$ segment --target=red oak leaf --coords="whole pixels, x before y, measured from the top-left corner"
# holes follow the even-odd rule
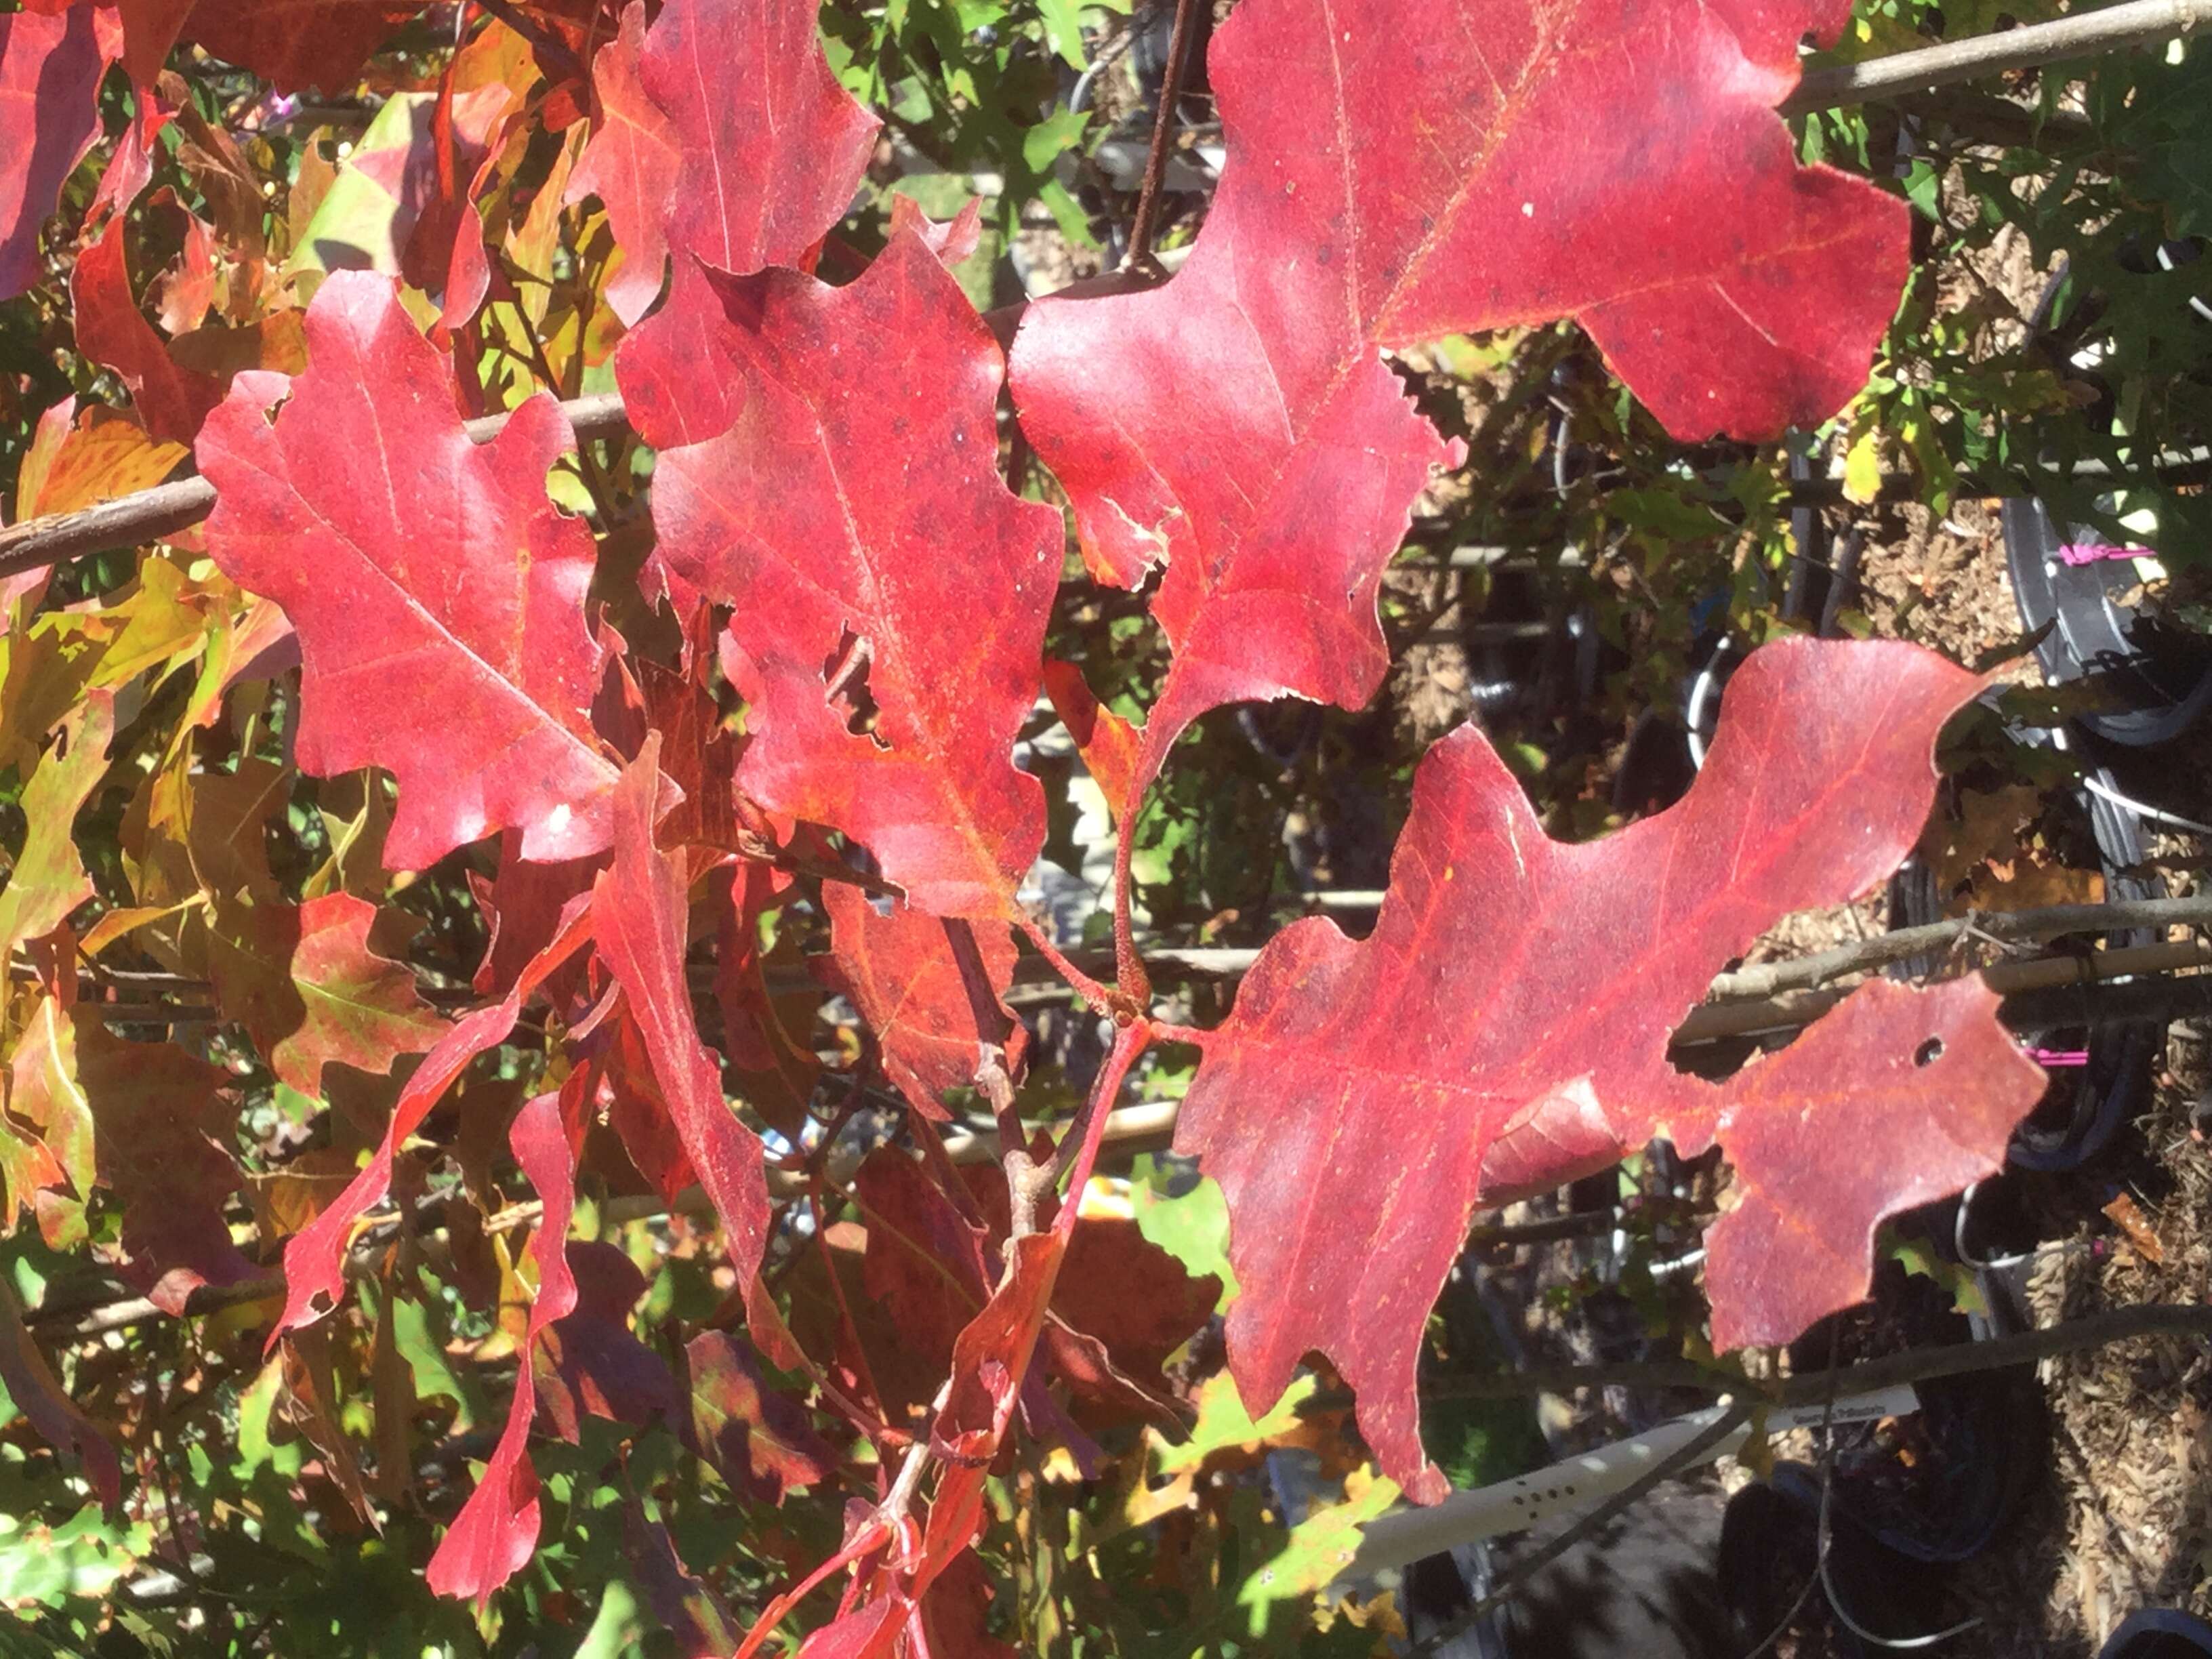
[[[910,1650],[916,1654],[926,1651],[932,1659],[1020,1659],[1018,1650],[988,1634],[988,1610],[995,1595],[979,1556],[972,1549],[961,1553],[939,1572],[920,1605],[921,1620],[926,1636],[927,1646],[909,1642]]]
[[[1877,1225],[1881,1217],[1935,1200],[1998,1172],[2011,1129],[2039,1097],[2047,1080],[1996,1019],[1999,998],[1977,978],[1950,981],[1919,992],[1879,978],[1863,986],[1816,1028],[1815,1033],[1752,1069],[1705,1127],[1686,1111],[1672,1137],[1691,1154],[1718,1138],[1734,1166],[1735,1206],[1705,1230],[1712,1336],[1717,1350],[1790,1342],[1814,1318],[1862,1300],[1867,1291]],[[1882,1148],[1880,1158],[1851,1157],[1839,1149]],[[1834,1074],[1847,1068],[1850,1084],[1839,1089]]]
[[[897,1328],[901,1345],[922,1361],[920,1400],[927,1401],[960,1334],[988,1301],[997,1259],[991,1234],[966,1218],[912,1157],[887,1147],[870,1154],[854,1176],[854,1189],[867,1225],[867,1245],[862,1265],[862,1287]],[[1004,1176],[993,1168],[970,1184],[972,1195],[982,1192],[986,1181],[1004,1189]],[[895,1393],[903,1379],[896,1372],[878,1381]],[[1000,1240],[1006,1231],[1003,1202],[994,1232]]]
[[[1553,842],[1504,765],[1472,725],[1438,743],[1422,763],[1374,933],[1355,943],[1324,918],[1294,923],[1263,950],[1224,1026],[1208,1035],[1176,1139],[1223,1186],[1231,1213],[1231,1261],[1244,1289],[1227,1316],[1230,1366],[1248,1401],[1277,1398],[1306,1351],[1324,1351],[1358,1393],[1359,1426],[1388,1473],[1421,1502],[1445,1489],[1419,1449],[1413,1383],[1424,1322],[1479,1203],[1601,1169],[1656,1135],[1693,1153],[1717,1138],[1747,1154],[1737,1172],[1743,1211],[1709,1239],[1716,1340],[1778,1340],[1864,1291],[1874,1223],[1930,1188],[1996,1169],[2012,1126],[2041,1095],[2044,1078],[1993,1023],[1994,998],[1972,985],[1924,994],[1866,990],[1782,1055],[1716,1085],[1675,1069],[1667,1056],[1670,1032],[1720,969],[1783,913],[1850,900],[1887,875],[1911,848],[1933,796],[1932,741],[1946,717],[1977,690],[1976,678],[1910,644],[1795,641],[1757,651],[1734,680],[1706,767],[1677,806],[1595,843]]]
[[[424,9],[422,4],[398,0],[198,0],[185,21],[184,33],[216,57],[250,70],[288,94],[314,87],[333,95],[346,90],[371,52],[399,25]]]
[[[935,1651],[940,1625],[929,1611],[935,1590],[947,1592],[943,1634],[979,1633],[982,1621],[975,1608],[951,1606],[976,1588],[967,1577],[972,1541],[983,1518],[985,1483],[1020,1401],[1066,1248],[1067,1231],[1063,1227],[1020,1238],[1008,1250],[1006,1272],[998,1289],[957,1335],[946,1396],[931,1426],[931,1450],[945,1464],[916,1547],[878,1555],[857,1587],[860,1607],[810,1635],[799,1654],[840,1659],[901,1659]],[[928,1620],[920,1642],[912,1627],[917,1611]],[[951,1652],[1000,1652],[994,1644],[981,1650],[953,1646]]]
[[[524,125],[539,74],[529,42],[495,18],[450,59],[429,114],[418,189],[419,210],[400,246],[400,273],[406,283],[441,297],[441,328],[457,328],[472,318],[482,305],[489,281],[484,222],[477,204],[489,195],[517,131]]]
[[[690,1158],[646,1049],[646,1038],[637,1022],[626,1008],[617,1007],[586,1048],[595,1049],[605,1081],[598,1097],[603,1103],[607,1126],[612,1129],[634,1167],[664,1199],[673,1205],[681,1193],[698,1184]]]
[[[924,1116],[950,1121],[943,1097],[951,1089],[976,1087],[980,1067],[993,1065],[1014,1082],[1021,1077],[1029,1033],[1001,1000],[1012,978],[1018,951],[1010,929],[1002,924],[975,925],[925,915],[902,905],[880,915],[867,896],[851,884],[824,882],[822,899],[830,919],[832,955],[811,964],[823,983],[848,995],[876,1040],[884,1075]]]
[[[1032,1364],[1078,1217],[1075,1206],[1062,1206],[1048,1230],[1012,1239],[1005,1249],[997,1287],[953,1342],[950,1374],[931,1426],[929,1449],[944,1467],[917,1543],[901,1517],[896,1553],[875,1549],[876,1563],[847,1594],[861,1609],[817,1632],[800,1651],[899,1653],[927,1651],[927,1640],[910,1640],[909,1621],[933,1587],[960,1565],[983,1518],[985,1482],[1025,1395],[1049,1405],[1049,1397],[1032,1388]],[[1091,1127],[1079,1144],[1060,1149],[1073,1155],[1065,1171],[1071,1192],[1083,1191],[1096,1161],[1098,1133],[1134,1061],[1150,1041],[1150,1028],[1141,1024],[1122,1029],[1096,1083],[1085,1120]],[[882,1529],[854,1531],[848,1523],[846,1559],[868,1554]],[[771,1626],[764,1620],[740,1656],[752,1652]],[[964,1220],[955,1222],[972,1243],[981,1235]],[[945,1255],[956,1262],[964,1258],[957,1248]]]
[[[663,451],[703,441],[727,430],[748,401],[747,384],[741,377],[700,374],[697,365],[743,360],[748,341],[742,322],[726,314],[724,295],[713,273],[689,256],[676,258],[668,301],[622,342],[614,359],[627,419],[646,443]],[[696,609],[696,596],[678,592],[672,596],[678,616],[690,615]],[[647,586],[667,572],[656,550],[646,565]]]
[[[270,1337],[271,1346],[283,1332],[319,1316],[314,1301],[319,1295],[334,1307],[343,1293],[343,1262],[354,1225],[389,1190],[397,1150],[418,1128],[439,1099],[474,1060],[507,1038],[524,1003],[551,974],[568,962],[592,938],[590,908],[580,896],[565,909],[555,937],[526,966],[501,1001],[474,1011],[456,1022],[408,1078],[376,1152],[336,1200],[288,1242],[285,1253],[286,1306]]]
[[[647,33],[643,0],[631,0],[623,11],[618,34],[602,46],[592,59],[593,125],[588,144],[566,188],[568,201],[596,195],[603,205],[623,261],[604,288],[606,301],[625,325],[635,325],[659,294],[665,278],[668,252],[662,217],[679,173],[679,143],[668,118],[647,95],[638,67]]]
[[[185,19],[193,9],[194,0],[119,0],[117,8],[124,33],[123,63],[137,94],[155,86]]]
[[[637,204],[662,216],[666,247],[726,273],[744,274],[772,265],[797,265],[852,204],[879,125],[839,83],[823,52],[814,0],[666,0],[646,34],[637,70],[644,88],[663,112],[678,155],[673,189],[659,204]]]
[[[1193,1278],[1170,1254],[1144,1239],[1134,1221],[1092,1217],[1075,1226],[1053,1296],[1043,1340],[1050,1369],[1088,1400],[1138,1411],[1152,1407],[1162,1387],[1161,1364],[1211,1316],[1221,1287],[1213,1275]],[[942,1374],[959,1332],[987,1301],[987,1273],[996,1264],[1010,1228],[1005,1176],[994,1166],[976,1166],[963,1171],[973,1211],[985,1225],[980,1233],[909,1157],[881,1149],[865,1160],[854,1182],[869,1224],[862,1286],[896,1325],[903,1347],[921,1361],[931,1387]],[[878,1382],[895,1393],[903,1378],[896,1369],[877,1367]],[[1055,1219],[1058,1206],[1049,1199],[1039,1206],[1041,1224]]]
[[[101,133],[95,94],[112,54],[92,4],[78,4],[52,15],[33,10],[0,16],[0,300],[9,299],[32,285],[40,275],[39,240],[41,225],[57,205],[62,184]]]
[[[1043,629],[1055,586],[1062,532],[1055,510],[1013,497],[999,477],[994,409],[1003,361],[988,330],[919,234],[900,234],[856,283],[836,290],[788,270],[748,278],[680,277],[662,331],[642,331],[624,345],[617,367],[678,396],[732,414],[720,434],[662,450],[653,480],[659,560],[686,585],[721,603],[742,599],[725,641],[724,666],[750,707],[739,787],[764,809],[840,830],[865,844],[915,907],[938,915],[1003,918],[1046,833],[1042,787],[1012,764],[1012,746],[1037,693]],[[677,366],[661,355],[679,335],[712,354]]]
[[[165,185],[153,198],[153,204],[181,225],[183,245],[174,260],[153,281],[148,295],[164,331],[173,337],[198,329],[205,321],[216,295],[217,246],[216,227],[184,206],[173,188]]]
[[[1249,0],[1215,33],[1208,64],[1230,152],[1219,189],[1186,265],[1164,289],[1032,306],[1014,347],[1013,384],[1024,428],[1073,497],[1085,554],[1100,577],[1134,586],[1158,561],[1170,567],[1152,604],[1176,657],[1147,729],[1144,784],[1189,720],[1222,702],[1291,696],[1361,707],[1387,662],[1376,615],[1376,585],[1431,469],[1459,457],[1412,408],[1379,352],[1453,332],[1577,318],[1634,390],[1680,433],[1765,435],[1826,416],[1860,387],[1908,264],[1906,208],[1863,181],[1799,166],[1774,106],[1794,86],[1799,37],[1843,18],[1836,0],[1683,0],[1543,8],[1528,0],[1346,0],[1325,7]]]
[[[586,1413],[612,1421],[644,1425],[659,1415],[674,1421],[682,1413],[675,1377],[659,1354],[633,1334],[628,1322],[630,1310],[648,1288],[643,1275],[620,1249],[605,1242],[579,1240],[568,1244],[568,1271],[576,1288],[574,1308],[546,1329],[534,1362],[546,1414],[557,1432],[574,1444],[580,1441],[582,1417]]]
[[[808,1634],[795,1659],[901,1659],[905,1650],[905,1632],[914,1604],[894,1592],[871,1601],[852,1613],[844,1613]]]
[[[656,827],[656,839],[665,847],[703,848],[712,859],[740,847],[739,804],[735,781],[744,739],[724,726],[718,704],[702,680],[712,671],[712,616],[702,606],[694,635],[697,647],[688,652],[692,672],[684,673],[648,659],[638,664],[638,685],[647,728],[661,733],[661,771],[682,795]],[[694,872],[702,865],[695,858]]]
[[[759,1269],[769,1222],[764,1154],[758,1139],[738,1119],[721,1093],[720,1066],[698,1035],[684,969],[689,909],[678,863],[654,846],[654,829],[665,798],[658,767],[660,738],[654,732],[623,776],[613,799],[614,858],[594,884],[591,915],[599,954],[621,987],[682,1146],[723,1224],[727,1261],[741,1282]]]
[[[655,1615],[677,1639],[678,1653],[685,1659],[722,1659],[737,1650],[741,1639],[731,1612],[716,1592],[686,1568],[664,1523],[647,1518],[641,1505],[634,1499],[624,1505],[623,1548],[635,1583],[644,1591]]]
[[[535,1548],[539,1522],[537,1479],[526,1445],[535,1407],[536,1382],[529,1351],[552,1324],[574,1311],[578,1294],[564,1249],[574,1206],[574,1155],[557,1092],[538,1096],[525,1105],[509,1132],[514,1158],[544,1203],[543,1217],[527,1249],[538,1273],[508,1419],[477,1486],[453,1522],[428,1565],[426,1578],[435,1594],[483,1602],[529,1559]]]
[[[954,1346],[949,1392],[931,1427],[931,1449],[946,1465],[924,1526],[923,1559],[911,1574],[911,1594],[919,1595],[968,1548],[982,1521],[985,1479],[1012,1425],[1066,1254],[1069,1229],[1058,1227],[1012,1242],[1005,1276],[989,1301],[962,1332]]]
[[[770,1126],[792,1135],[799,1132],[820,1071],[820,1062],[807,1042],[823,993],[772,994],[759,927],[764,915],[781,904],[791,878],[766,863],[743,860],[709,878],[718,926],[714,991],[723,1025],[721,1048],[740,1084],[740,1091]]]
[[[866,1604],[812,1633],[800,1649],[799,1659],[1018,1659],[1019,1650],[988,1635],[988,1611],[995,1594],[975,1551],[965,1549],[939,1571],[918,1603],[894,1584]]]
[[[804,1407],[768,1385],[750,1343],[723,1331],[708,1331],[694,1338],[686,1347],[692,1392],[691,1419],[694,1435],[702,1452],[735,1490],[757,1501],[780,1504],[790,1487],[817,1486],[830,1478],[839,1463],[835,1450],[816,1431]]]
[[[93,1120],[99,1182],[115,1194],[121,1218],[125,1275],[164,1311],[179,1316],[191,1291],[204,1284],[228,1285],[254,1276],[258,1270],[234,1243],[222,1207],[240,1178],[236,1159],[215,1138],[233,1133],[236,1105],[222,1094],[226,1075],[173,1045],[128,1042],[112,1036],[100,1020],[97,1004],[76,1010],[74,1042],[76,1078]]]
[[[1054,1322],[1045,1333],[1054,1370],[1087,1398],[1139,1408],[1166,1388],[1161,1368],[1170,1355],[1208,1321],[1221,1292],[1220,1280],[1212,1274],[1193,1276],[1175,1256],[1144,1237],[1135,1220],[1117,1217],[1090,1217],[1076,1226],[1053,1301]]]
[[[501,994],[513,985],[526,963],[556,934],[562,913],[572,900],[586,892],[605,861],[605,854],[556,862],[532,862],[522,856],[520,835],[510,830],[501,836],[498,864],[489,881],[469,872],[471,890],[486,923],[489,943],[471,982],[478,996]]]
[[[220,494],[205,528],[210,556],[233,580],[278,603],[298,631],[304,667],[296,758],[302,769],[322,776],[374,764],[393,772],[400,791],[385,857],[392,869],[421,870],[458,846],[507,825],[521,830],[524,857],[550,861],[584,856],[605,847],[615,768],[592,731],[588,713],[603,654],[585,628],[584,601],[595,553],[589,529],[554,508],[544,493],[547,469],[574,441],[558,404],[542,393],[521,405],[489,445],[472,445],[454,407],[450,365],[414,328],[387,277],[341,270],[325,279],[306,318],[310,368],[295,379],[261,372],[241,374],[199,436],[198,465]]]

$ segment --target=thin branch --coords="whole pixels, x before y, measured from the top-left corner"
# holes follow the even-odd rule
[[[2058,987],[2079,988],[2083,994],[2080,1015],[2068,1024],[2095,1024],[2094,1006],[2087,1000],[2087,989],[2112,981],[2148,975],[2212,968],[2212,946],[2194,941],[2054,955],[1996,963],[1979,971],[1984,983],[2004,998]],[[1765,1000],[1705,1004],[1691,1011],[1674,1035],[1674,1046],[1685,1047],[1734,1037],[1782,1031],[1809,1024],[1850,994],[1845,989],[1791,992]]]
[[[1200,0],[1176,0],[1168,61],[1158,103],[1154,127],[1122,270],[1145,267],[1152,261],[1152,246],[1164,204],[1163,183],[1177,125],[1176,110],[1195,39]]]
[[[1863,103],[2023,69],[2151,45],[2189,33],[2212,19],[2212,0],[2125,0],[2120,3],[2047,21],[1851,64],[1816,68],[1804,74],[1796,92],[1779,106],[1785,115]]]
[[[1850,1366],[1832,1374],[1835,1389],[1844,1395],[1875,1392],[1887,1387],[2036,1362],[2071,1352],[2151,1336],[2212,1340],[2212,1304],[2144,1304],[2112,1310],[2009,1337],[1910,1351]],[[1775,1393],[1779,1404],[1808,1405],[1825,1399],[1832,1375],[1824,1371],[1787,1380]]]
[[[1833,1373],[1833,1385],[1842,1397],[1877,1394],[1887,1388],[2035,1362],[2064,1354],[2148,1337],[2212,1338],[2212,1304],[2148,1304],[2113,1310],[2006,1338],[1913,1349],[1846,1367]],[[1418,1392],[1424,1401],[1517,1399],[1613,1387],[1694,1390],[1712,1395],[1742,1395],[1758,1404],[1782,1407],[1809,1406],[1825,1401],[1832,1376],[1826,1370],[1768,1383],[1681,1358],[1560,1366],[1436,1379],[1422,1382]],[[1346,1409],[1354,1401],[1349,1389],[1316,1391],[1298,1405],[1300,1415]]]
[[[2170,927],[2212,927],[2212,893],[2185,897],[2058,906],[1957,918],[1917,927],[1897,929],[1857,942],[1808,956],[1745,968],[1716,980],[1710,997],[1714,1001],[1764,999],[1789,990],[1816,988],[1838,978],[1922,956],[1944,953],[1976,936],[2005,942],[2041,940],[2064,936],[2160,929]]]
[[[194,476],[176,480],[68,514],[34,518],[0,530],[0,577],[91,553],[134,546],[169,537],[206,518],[217,496],[212,483]],[[611,393],[568,400],[562,406],[580,443],[628,431],[621,398]],[[476,443],[488,442],[505,424],[508,416],[503,413],[468,421],[467,435]]]

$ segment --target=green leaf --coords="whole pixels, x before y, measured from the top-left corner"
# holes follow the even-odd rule
[[[1346,1502],[1315,1511],[1291,1530],[1283,1548],[1245,1580],[1237,1595],[1237,1602],[1249,1609],[1249,1630],[1256,1637],[1265,1633],[1274,1603],[1303,1600],[1322,1592],[1352,1561],[1358,1546],[1360,1528],[1395,1504],[1401,1492],[1395,1482],[1377,1476]]]
[[[1044,24],[1048,42],[1070,67],[1080,71],[1088,67],[1080,28],[1081,0],[1038,0],[1038,13]]]
[[[1231,1379],[1223,1372],[1201,1385],[1197,1393],[1199,1416],[1187,1440],[1180,1445],[1162,1445],[1158,1455],[1161,1470],[1170,1474],[1200,1463],[1214,1451],[1273,1439],[1288,1432],[1297,1424],[1300,1407],[1318,1390],[1318,1381],[1310,1374],[1299,1375],[1272,1408],[1256,1421],[1251,1418]]]
[[[453,1400],[461,1409],[453,1428],[458,1433],[486,1419],[486,1403],[474,1382],[454,1370],[433,1327],[428,1308],[413,1297],[401,1297],[393,1304],[392,1314],[394,1345],[410,1366],[414,1392],[418,1399],[442,1396]]]
[[[1213,1273],[1224,1286],[1215,1311],[1225,1309],[1238,1288],[1227,1253],[1228,1218],[1225,1200],[1217,1182],[1205,1178],[1178,1196],[1168,1196],[1153,1182],[1159,1178],[1149,1158],[1140,1159],[1137,1179],[1133,1183],[1130,1199],[1141,1236],[1177,1259],[1194,1278]]]
[[[623,1659],[640,1651],[646,1637],[659,1627],[647,1615],[635,1590],[619,1577],[607,1583],[596,1619],[575,1653],[575,1659]]]
[[[64,1598],[104,1595],[136,1563],[137,1557],[151,1547],[152,1528],[143,1522],[110,1528],[97,1504],[88,1504],[64,1524],[52,1528],[27,1517],[0,1515],[0,1604],[52,1607]]]

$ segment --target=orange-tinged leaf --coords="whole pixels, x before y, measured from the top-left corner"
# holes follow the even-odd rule
[[[2131,1194],[2122,1191],[2102,1206],[2102,1212],[2119,1228],[2139,1254],[2154,1265],[2164,1263],[2165,1249],[2162,1241]]]
[[[186,444],[158,441],[118,412],[94,404],[79,410],[74,397],[47,410],[40,418],[32,446],[26,451],[18,474],[16,507],[19,520],[72,512],[152,486],[165,478],[190,453]]]
[[[81,352],[114,371],[131,392],[134,405],[149,434],[159,441],[189,444],[224,392],[222,381],[180,368],[141,312],[129,279],[125,254],[128,222],[120,212],[111,217],[102,232],[80,252],[70,279],[76,337]]]
[[[95,1182],[95,1137],[90,1109],[76,1077],[75,1025],[68,1011],[52,996],[42,996],[24,1023],[9,1060],[6,1121],[0,1124],[0,1174],[6,1181],[8,1226],[11,1232],[24,1212],[33,1213],[50,1248],[80,1246],[86,1239],[82,1206]],[[64,1204],[46,1201],[52,1193],[64,1196]]]
[[[1677,1070],[1667,1056],[1670,1033],[1719,969],[1782,914],[1850,900],[1887,875],[1911,848],[1933,796],[1935,734],[1980,682],[1916,646],[1792,640],[1755,652],[1733,681],[1705,771],[1677,806],[1595,843],[1550,841],[1510,773],[1472,726],[1437,744],[1423,763],[1373,934],[1355,943],[1324,918],[1294,923],[1267,945],[1204,1054],[1178,1123],[1177,1145],[1221,1184],[1230,1206],[1230,1257],[1243,1291],[1227,1315],[1230,1365],[1248,1402],[1277,1398],[1307,1350],[1324,1351],[1358,1394],[1359,1427],[1388,1474],[1422,1502],[1441,1496],[1444,1480],[1420,1452],[1413,1385],[1424,1323],[1477,1207],[1602,1168],[1657,1134],[1692,1154],[1717,1139],[1741,1152],[1745,1203],[1710,1237],[1716,1341],[1778,1340],[1865,1290],[1873,1227],[1883,1214],[1997,1168],[2012,1126],[2041,1096],[2043,1076],[1994,1023],[1994,1000],[1973,985],[1930,994],[1866,989],[1785,1052],[1716,1085]],[[1761,1217],[1788,1215],[1789,1249]]]
[[[524,857],[550,860],[586,856],[608,844],[608,799],[617,772],[592,730],[588,713],[603,654],[586,629],[583,605],[594,554],[590,532],[546,499],[546,471],[574,439],[559,404],[543,394],[524,403],[489,445],[473,446],[454,407],[450,368],[409,321],[386,278],[341,271],[326,278],[307,316],[311,368],[293,380],[261,372],[240,376],[201,436],[199,466],[221,493],[206,530],[210,555],[233,580],[278,603],[298,632],[304,667],[297,757],[301,769],[324,776],[370,764],[390,769],[400,786],[386,860],[394,869],[421,870],[458,846],[506,826],[521,830]]]
[[[340,891],[296,906],[272,902],[218,906],[210,922],[209,971],[220,1007],[245,1025],[278,1079],[307,1094],[319,1095],[323,1066],[334,1060],[366,1073],[387,1073],[399,1056],[428,1050],[449,1028],[447,1021],[420,1000],[411,970],[373,949],[370,933],[380,915],[374,903]]]
[[[1117,816],[1127,809],[1137,785],[1142,762],[1143,731],[1098,702],[1077,664],[1048,658],[1044,664],[1044,684],[1055,710],[1072,738],[1086,769],[1100,787],[1110,811]]]

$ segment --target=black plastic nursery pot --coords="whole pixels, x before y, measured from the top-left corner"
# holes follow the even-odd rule
[[[1882,1641],[1911,1642],[1947,1627],[1951,1575],[1998,1540],[2033,1481],[2046,1431],[2042,1391],[2029,1364],[1960,1374],[1916,1384],[1920,1409],[1900,1418],[1837,1426],[1826,1480],[1827,1565],[1808,1601],[1821,1607],[1837,1650],[1848,1654],[1887,1652]],[[1806,1464],[1784,1462],[1769,1479],[1732,1498],[1723,1535],[1719,1580],[1738,1634],[1747,1649],[1773,1630],[1814,1571],[1823,1500],[1821,1471]],[[1988,1314],[1969,1317],[1956,1311],[1940,1286],[1888,1263],[1878,1278],[1873,1306],[1846,1316],[1891,1345],[1919,1348],[2010,1334],[2026,1323],[2008,1282],[1994,1273],[1977,1275]],[[1794,1369],[1805,1375],[1827,1364],[1838,1327],[1824,1323],[1793,1346]],[[1926,1231],[1928,1245],[1945,1256],[1953,1205],[1917,1212],[1901,1224]]]
[[[2143,1609],[2129,1616],[2100,1650],[2099,1659],[2204,1659],[2212,1655],[2212,1624],[2187,1613],[2164,1609]]]
[[[2096,530],[2058,523],[2039,501],[2019,497],[2004,502],[2002,520],[2009,569],[2023,625],[2031,633],[2048,627],[2035,647],[2039,664],[2051,684],[2083,687],[2094,694],[2094,705],[2074,716],[2075,724],[2095,739],[2129,747],[2152,747],[2179,738],[2212,706],[2212,640],[2162,620],[2143,600],[2144,561],[2155,556],[2154,549],[2133,544],[2117,544]]]

